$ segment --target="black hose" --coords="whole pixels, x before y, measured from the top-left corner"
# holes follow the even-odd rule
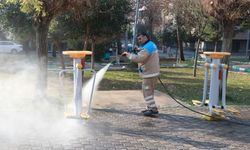
[[[177,103],[183,107],[195,113],[205,116],[215,119],[219,119],[217,117],[206,114],[195,110],[186,106],[180,102],[169,92],[168,91],[166,87],[161,80],[159,76],[158,79],[160,82],[163,88],[168,95]],[[225,118],[224,120],[229,122],[232,123],[240,125],[249,126],[250,126],[250,124],[236,121],[230,120]]]

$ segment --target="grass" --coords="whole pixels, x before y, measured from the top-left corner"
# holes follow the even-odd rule
[[[197,72],[197,77],[193,77],[193,68],[161,68],[161,74],[160,78],[167,88],[167,90],[177,98],[190,104],[192,99],[201,100],[202,98],[204,77],[204,70],[199,68]],[[245,74],[239,73],[229,72],[227,90],[227,104],[238,105],[250,105],[250,74]],[[138,76],[137,71],[107,71],[100,85],[100,90],[128,90],[141,89],[141,80]],[[156,89],[160,91],[165,92],[164,88],[158,82],[158,84]],[[207,97],[208,99],[208,94]]]
[[[161,74],[160,78],[167,88],[167,90],[177,98],[183,101],[190,103],[192,99],[200,100],[202,99],[204,76],[204,71],[203,67],[197,69],[197,77],[193,77],[193,68],[161,68]],[[141,89],[141,84],[142,80],[138,76],[137,70],[124,70],[116,71],[108,70],[105,75],[99,86],[99,90],[137,90]],[[250,105],[250,73],[247,74],[234,72],[229,72],[228,78],[227,91],[227,104],[240,105]],[[3,67],[0,74],[0,79],[3,80],[10,78],[9,72],[5,72],[6,67],[9,69],[13,68],[14,60],[26,60],[26,57],[23,55],[19,56],[12,56],[11,59],[12,61],[8,61],[10,55],[0,55],[1,60]],[[48,81],[49,85],[49,91],[52,91],[52,89],[58,89],[53,92],[55,97],[59,96],[55,94],[58,90],[62,90],[58,83],[58,72],[54,73],[50,73],[49,75],[52,79]],[[163,87],[158,82],[156,89],[160,91],[165,92]],[[27,64],[21,62],[16,64],[18,64],[22,66]],[[87,71],[84,77],[88,78]],[[162,64],[171,62],[165,62],[161,62]],[[72,76],[70,76],[70,81],[72,81]],[[12,67],[7,67],[11,65]],[[32,74],[29,75],[33,76]],[[184,62],[187,63],[187,61]]]

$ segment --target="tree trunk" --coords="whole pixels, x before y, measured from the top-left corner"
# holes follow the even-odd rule
[[[215,41],[214,52],[217,52],[217,47],[218,41]]]
[[[177,43],[180,54],[179,55],[181,60],[184,61],[185,61],[183,50],[182,40],[180,36],[180,29],[178,25],[178,22],[177,25]]]
[[[62,52],[63,51],[61,46],[60,45],[60,41],[58,39],[54,39],[54,41],[56,48],[59,52],[60,56],[59,54],[60,58],[60,61],[62,69],[64,70],[65,68],[64,58]]]
[[[181,61],[185,61],[184,52],[182,41],[182,39],[180,39],[180,55]]]
[[[248,34],[247,32],[248,36],[246,44],[246,60],[248,57],[248,60],[250,60],[249,47],[250,34],[250,30],[248,28]]]
[[[200,38],[198,40],[196,49],[195,54],[194,66],[193,73],[193,77],[196,77],[196,74],[197,70],[196,72],[197,68],[197,63],[199,52]]]
[[[55,44],[51,43],[52,52],[52,56],[55,57],[56,57],[57,53],[57,51],[54,47],[54,45]]]
[[[91,44],[91,49],[92,53],[91,58],[91,69],[95,69],[95,68],[94,65],[95,67],[95,62],[94,58],[95,54],[95,41],[94,37],[92,37]]]
[[[223,35],[222,50],[222,51],[227,52],[231,52],[232,46],[232,40],[234,33],[234,26],[232,24],[228,24],[224,26]]]
[[[37,94],[42,97],[46,95],[47,83],[47,67],[48,51],[47,47],[48,43],[47,38],[49,26],[49,21],[45,22],[44,22],[37,25],[35,29],[36,29],[36,50],[38,58],[38,71],[37,88],[38,92]]]
[[[89,34],[90,28],[88,23],[87,22],[86,29],[86,33],[84,35],[84,40],[83,38],[84,45],[83,46],[83,50],[87,50],[88,46]],[[83,66],[83,70],[85,68],[86,60],[85,56],[84,58],[81,59],[81,62]],[[84,82],[84,71],[82,71],[82,79],[83,77],[82,82]]]
[[[128,30],[126,26],[125,37],[125,51],[129,51],[128,48]]]
[[[87,50],[88,46],[88,40],[90,28],[88,23],[86,26],[86,32],[84,38],[84,45],[83,50]]]
[[[231,24],[229,23],[227,24],[225,24],[223,30],[223,34],[222,49],[223,52],[231,52],[232,50],[232,39],[234,35],[234,26],[231,22]],[[222,63],[227,64],[229,67],[229,56],[226,56],[222,61]],[[228,73],[229,69],[227,69],[226,78],[226,85],[227,83]],[[222,87],[220,86],[220,94],[221,96],[222,91]],[[222,85],[222,81],[221,79],[220,84],[221,85]]]
[[[153,29],[154,31],[153,27],[153,23],[154,19],[153,18],[153,13],[155,13],[150,11],[149,20],[148,26],[149,34],[150,32],[152,38],[153,34]]]
[[[178,52],[180,48],[180,44],[178,43],[180,43],[179,32],[178,23],[177,26],[176,35],[177,39],[177,43],[176,56],[176,65],[178,61]]]
[[[119,55],[122,51],[122,45],[121,47],[122,44],[120,38],[116,38],[118,39],[115,41],[117,41],[117,45],[118,53]]]
[[[23,49],[26,54],[28,54],[29,50],[30,50],[29,45],[29,40],[30,39],[26,40],[22,43],[23,45]]]
[[[224,52],[231,52],[232,50],[232,39],[234,35],[234,28],[233,24],[225,24],[224,26],[223,35],[222,50]],[[229,64],[229,57],[227,57],[222,61],[226,64]]]

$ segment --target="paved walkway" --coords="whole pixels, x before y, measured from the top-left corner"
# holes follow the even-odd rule
[[[185,109],[177,104],[168,96],[160,92],[156,92],[156,101],[160,108],[160,114],[158,118],[143,117],[139,112],[146,107],[142,99],[142,95],[140,91],[98,91],[94,100],[92,113],[89,119],[85,120],[73,119],[65,119],[62,114],[61,109],[46,103],[38,105],[33,110],[25,109],[21,111],[6,110],[0,112],[0,128],[0,149],[16,150],[82,150],[105,149],[109,150],[116,149],[127,149],[131,150],[136,149],[144,150],[149,149],[156,150],[179,149],[183,150],[202,149],[243,149],[247,150],[250,149],[250,126],[243,126],[224,121],[214,122],[210,122],[202,120],[199,115]],[[248,107],[243,107],[240,111],[245,111],[243,117],[248,111]],[[194,109],[204,111],[204,109],[198,108]]]

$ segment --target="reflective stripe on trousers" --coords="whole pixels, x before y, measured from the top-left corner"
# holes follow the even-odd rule
[[[154,92],[155,86],[157,82],[157,77],[154,77],[150,78],[144,78],[142,84],[142,90],[145,102],[146,102],[147,106],[149,109],[152,108],[156,108],[156,104],[154,98]]]

